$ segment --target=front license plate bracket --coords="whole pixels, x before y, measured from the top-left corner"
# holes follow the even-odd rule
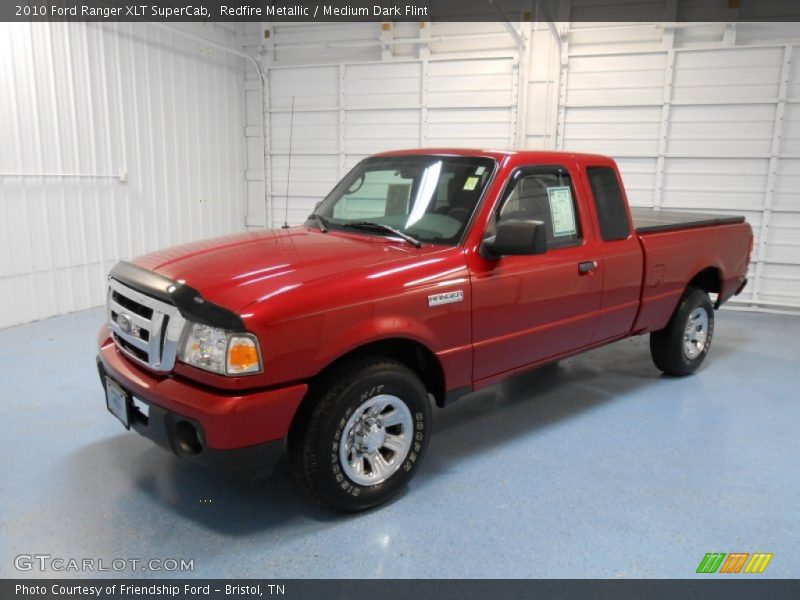
[[[106,398],[108,410],[128,429],[130,429],[131,396],[111,379],[106,377]]]

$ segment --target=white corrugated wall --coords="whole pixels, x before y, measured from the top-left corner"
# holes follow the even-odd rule
[[[289,224],[301,223],[317,203],[352,166],[369,154],[390,149],[426,146],[512,147],[521,134],[520,55],[501,23],[467,23],[401,24],[384,31],[378,23],[339,25],[280,24],[265,38],[261,28],[250,23],[246,27],[249,53],[266,51],[267,81],[265,104],[269,120],[265,162],[261,145],[259,87],[254,70],[247,72],[248,140],[248,226],[281,225],[287,217],[287,187]],[[294,101],[291,172],[288,161],[292,97]],[[381,48],[380,40],[393,42],[391,53]],[[264,202],[264,162],[268,202]]]
[[[634,23],[557,23],[562,39],[560,50],[546,24],[517,24],[528,45],[522,52],[500,24],[452,23],[404,24],[384,29],[379,24],[325,25],[246,25],[244,42],[249,52],[262,52],[267,63],[269,131],[266,153],[268,203],[264,201],[263,154],[255,110],[248,110],[248,227],[259,227],[265,224],[265,206],[272,206],[267,223],[282,224],[286,205],[290,102],[295,95],[293,155],[288,191],[288,223],[300,223],[345,171],[366,154],[386,149],[422,146],[453,146],[553,148],[609,154],[618,160],[633,205],[744,214],[754,228],[757,240],[749,275],[751,283],[736,302],[757,307],[794,310],[800,307],[800,30],[800,23]],[[671,8],[678,18],[707,18],[720,7],[708,2],[693,4],[668,0],[653,3],[654,17]],[[256,106],[258,87],[248,82],[248,107]],[[573,2],[572,15],[587,19],[580,2]]]
[[[800,304],[800,23],[615,24],[566,22],[570,13],[561,11],[561,51],[546,23],[519,26],[528,48],[521,52],[500,23],[404,23],[385,28],[379,23],[185,26],[196,36],[262,56],[266,69],[266,156],[262,141],[260,82],[251,64],[170,31],[149,24],[0,24],[0,115],[0,257],[0,327],[101,304],[104,274],[115,260],[184,241],[283,222],[287,185],[289,109],[293,95],[296,105],[288,221],[300,223],[347,169],[364,156],[383,149],[435,145],[572,149],[608,153],[618,159],[633,204],[746,213],[759,239],[751,268],[751,284],[741,300],[763,308],[791,308]],[[689,4],[664,0],[683,19]],[[580,16],[581,2],[574,1],[572,15]],[[42,173],[91,177],[40,177]]]
[[[244,72],[243,60],[150,24],[50,23],[22,24],[0,23],[0,246],[0,328],[103,304],[106,274],[114,262],[173,244],[243,230],[245,209]],[[221,44],[235,48],[240,41],[239,33],[216,25],[183,28]]]
[[[749,273],[750,284],[734,303],[793,310],[800,308],[800,81],[800,24],[741,24],[736,27],[720,24],[679,24],[675,27],[583,25],[572,29],[562,50],[566,77],[561,87],[557,148],[611,154],[618,160],[632,205],[744,215],[754,228],[756,242]]]

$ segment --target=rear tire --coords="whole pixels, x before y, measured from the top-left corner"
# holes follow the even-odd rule
[[[423,457],[430,433],[431,411],[427,391],[417,375],[403,364],[392,359],[375,357],[349,361],[320,379],[313,388],[309,402],[299,415],[290,435],[289,450],[294,472],[316,502],[347,512],[359,512],[386,502],[399,493],[413,476]]]
[[[666,327],[650,334],[650,345],[651,355],[656,367],[668,375],[677,376],[684,376],[692,373],[699,368],[709,351],[714,331],[714,309],[707,293],[697,288],[690,287],[683,296]]]

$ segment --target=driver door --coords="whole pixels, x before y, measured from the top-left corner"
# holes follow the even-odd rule
[[[506,256],[493,260],[484,259],[475,251],[471,256],[474,361],[473,377],[476,382],[504,373],[542,363],[589,345],[598,321],[602,290],[601,256],[585,203],[577,196],[569,170],[561,165],[521,167],[512,173],[489,224],[488,235],[504,219],[531,219],[544,222],[547,230],[547,252],[536,255]]]

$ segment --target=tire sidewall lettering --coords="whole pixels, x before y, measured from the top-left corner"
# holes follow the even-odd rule
[[[369,493],[378,493],[387,486],[403,485],[400,479],[406,479],[417,463],[424,448],[425,436],[425,414],[420,411],[412,411],[414,421],[412,425],[413,437],[413,442],[408,454],[399,469],[385,481],[372,486],[362,486],[350,480],[343,471],[338,452],[347,422],[357,407],[371,398],[384,393],[390,393],[402,399],[408,404],[408,391],[403,389],[406,384],[400,382],[396,384],[386,383],[370,384],[368,388],[360,392],[353,390],[348,395],[350,399],[342,417],[336,420],[336,425],[333,434],[333,442],[330,447],[331,471],[334,486],[342,493],[355,497]],[[427,402],[427,394],[423,400]]]

